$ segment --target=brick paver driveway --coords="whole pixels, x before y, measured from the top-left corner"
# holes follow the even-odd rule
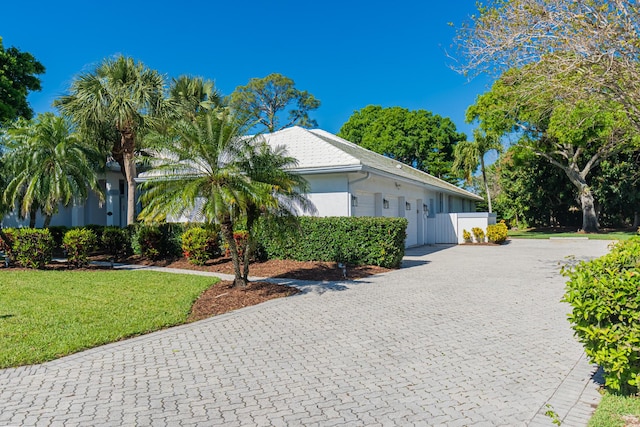
[[[535,241],[517,240],[501,247],[425,247],[408,251],[405,268],[359,282],[325,286],[308,285],[306,294],[274,301],[188,325],[98,348],[42,365],[0,371],[0,425],[303,425],[453,425],[551,425],[551,419],[543,415],[549,405],[567,425],[585,425],[593,403],[597,401],[596,385],[590,380],[593,369],[584,359],[581,346],[574,340],[566,318],[568,307],[560,302],[564,285],[558,266],[569,254],[581,259],[605,254],[608,242],[557,240]]]

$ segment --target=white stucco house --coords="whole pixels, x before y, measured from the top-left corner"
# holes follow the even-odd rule
[[[300,162],[294,170],[306,179],[310,186],[309,199],[315,204],[317,216],[358,216],[403,217],[408,219],[406,247],[426,244],[462,242],[462,230],[478,226],[484,228],[489,224],[495,223],[495,216],[487,213],[477,213],[475,204],[483,199],[479,196],[399,162],[368,150],[323,130],[293,127],[262,136],[271,147],[285,146],[288,154]],[[93,193],[83,205],[59,209],[60,213],[52,219],[51,225],[81,226],[91,224],[126,226],[126,187],[124,179],[116,164],[109,164],[101,183],[105,192],[106,200],[101,204]],[[3,227],[26,225],[15,216],[8,216],[3,221]]]

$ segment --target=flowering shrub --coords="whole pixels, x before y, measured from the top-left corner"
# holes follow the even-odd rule
[[[472,237],[470,232],[468,230],[464,229],[463,232],[463,238],[465,242],[470,242],[472,241]]]
[[[471,231],[472,231],[474,237],[477,243],[481,243],[485,242],[485,233],[483,229],[479,227],[473,227]]]
[[[494,225],[488,225],[487,230],[487,238],[490,242],[500,244],[506,241],[508,234],[507,226],[503,220],[499,223]]]
[[[244,250],[243,250],[246,246],[249,235],[247,231],[235,231],[233,235],[234,236],[234,240],[238,249],[238,255],[241,259],[244,254]],[[226,241],[224,245],[225,251],[225,256],[230,257],[231,255],[228,243]]]

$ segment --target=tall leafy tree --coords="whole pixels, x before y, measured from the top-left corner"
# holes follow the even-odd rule
[[[453,153],[456,144],[467,139],[465,134],[457,132],[455,124],[448,118],[444,118],[425,110],[416,110],[412,111],[401,107],[385,107],[370,105],[352,114],[348,121],[343,124],[338,134],[341,137],[375,152],[385,155],[442,179],[453,182],[458,179],[450,172],[454,160]]]
[[[458,60],[455,67],[461,72],[470,75],[486,72],[497,77],[509,70],[526,68],[530,84],[515,86],[511,90],[518,90],[520,98],[537,97],[540,91],[552,93],[569,104],[584,102],[591,103],[596,98],[603,102],[615,102],[621,105],[629,120],[636,130],[640,130],[640,45],[637,41],[640,33],[640,4],[633,0],[598,0],[584,1],[562,0],[492,0],[479,5],[479,13],[459,28],[456,40],[459,51]]]
[[[489,173],[494,175],[493,181],[494,207],[498,215],[509,222],[512,227],[554,227],[563,226],[580,227],[581,221],[579,209],[579,201],[576,200],[574,187],[569,181],[566,174],[543,158],[535,154],[525,147],[518,145],[514,145],[501,155],[497,162],[491,165],[488,169]]]
[[[28,52],[22,52],[14,47],[4,48],[2,41],[2,37],[0,37],[0,124],[4,122],[8,122],[20,117],[27,119],[32,118],[33,112],[27,101],[27,96],[30,91],[37,91],[41,90],[41,82],[38,75],[45,73],[45,67]]]
[[[10,206],[19,205],[21,216],[30,218],[30,227],[35,227],[36,213],[38,208],[45,217],[44,226],[48,226],[52,217],[57,211],[59,205],[67,206],[74,201],[79,202],[87,198],[90,189],[103,198],[96,174],[96,167],[100,161],[100,156],[98,151],[84,143],[73,130],[72,126],[67,119],[46,112],[29,121],[22,119],[12,125],[7,131],[8,149],[5,159],[7,166],[11,172],[11,178],[3,193],[3,200]]]
[[[583,215],[583,231],[595,232],[599,229],[594,194],[587,180],[600,162],[627,147],[638,143],[631,131],[631,123],[627,114],[620,104],[595,98],[583,101],[570,101],[546,87],[535,74],[528,73],[528,66],[522,70],[516,68],[504,74],[493,86],[491,91],[479,97],[475,105],[469,108],[468,115],[469,120],[478,120],[482,129],[489,134],[500,136],[518,130],[521,136],[518,142],[563,171],[576,189]],[[537,93],[524,96],[521,87],[534,85],[541,88]]]
[[[472,182],[473,175],[479,166],[481,175],[487,199],[488,207],[488,211],[492,212],[491,194],[486,172],[485,158],[486,154],[493,150],[500,152],[502,151],[502,146],[498,138],[487,135],[477,129],[474,133],[474,141],[462,141],[457,144],[454,149],[454,159],[452,171],[460,174],[469,186]]]
[[[308,92],[297,89],[294,81],[290,78],[277,73],[273,73],[263,78],[252,78],[247,85],[237,87],[230,97],[230,105],[237,115],[245,116],[257,126],[262,126],[267,132],[274,132],[291,126],[316,127],[318,123],[309,117],[309,112],[318,109],[321,102]]]
[[[245,127],[225,110],[205,110],[193,120],[184,119],[177,122],[168,130],[168,134],[155,134],[157,151],[154,168],[149,179],[142,184],[144,191],[142,201],[145,206],[140,214],[140,218],[147,221],[165,220],[167,216],[176,217],[197,212],[206,222],[220,224],[223,237],[229,248],[233,262],[236,286],[244,286],[248,283],[250,247],[238,249],[234,236],[234,227],[245,220],[251,237],[257,217],[267,214],[280,215],[284,213],[293,214],[294,203],[306,201],[298,187],[303,184],[302,180],[284,169],[294,164],[293,159],[281,155],[256,139],[244,137]],[[245,256],[241,261],[239,254],[243,249]]]
[[[72,83],[69,94],[60,98],[56,103],[62,112],[72,117],[87,138],[95,141],[117,161],[127,182],[127,224],[135,222],[135,206],[136,186],[135,179],[137,175],[136,152],[139,148],[143,135],[166,110],[164,106],[164,80],[162,75],[129,57],[120,56],[106,59],[93,71],[80,75]]]

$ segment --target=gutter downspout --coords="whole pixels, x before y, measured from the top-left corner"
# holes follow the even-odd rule
[[[353,181],[348,181],[348,193],[350,197],[349,196],[348,205],[348,209],[349,217],[353,216],[352,215],[352,203],[351,199],[353,195],[351,191],[351,185],[360,182],[364,181],[370,178],[370,172],[367,171],[365,177],[359,178]]]

